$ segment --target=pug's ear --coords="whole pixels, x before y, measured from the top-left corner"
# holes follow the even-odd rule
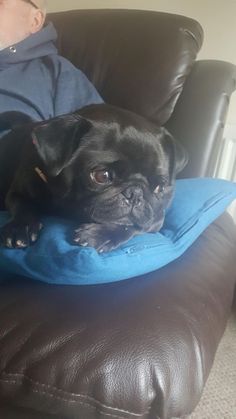
[[[178,173],[182,171],[187,164],[188,162],[188,154],[187,152],[181,144],[164,128],[162,128],[163,132],[161,143],[168,160],[169,164],[169,171],[170,181],[172,182],[175,178]]]
[[[35,146],[38,153],[44,164],[48,174],[52,176],[57,176],[64,168],[70,164],[72,160],[76,157],[82,137],[91,129],[91,123],[77,114],[72,114],[55,118],[45,122],[40,123],[33,128],[32,135],[33,143]]]

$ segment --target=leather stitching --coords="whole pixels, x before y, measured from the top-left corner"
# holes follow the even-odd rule
[[[82,405],[85,405],[93,410],[97,408],[89,403],[94,402],[102,408],[111,409],[117,411],[117,413],[122,413],[131,415],[138,418],[142,418],[144,415],[148,414],[149,411],[143,413],[143,414],[139,414],[125,410],[109,406],[104,404],[92,397],[77,393],[70,393],[51,385],[46,384],[35,381],[28,377],[23,374],[18,373],[7,373],[3,372],[3,375],[7,377],[23,378],[42,388],[47,388],[51,391],[53,391],[57,394],[51,394],[45,391],[41,390],[32,389],[32,392],[46,395],[49,397],[63,401],[73,403],[78,403]],[[0,378],[0,381],[5,382],[11,384],[19,384],[19,380],[17,380]],[[117,418],[121,419],[121,416],[114,415],[111,413],[107,413],[101,410],[99,411],[105,415],[113,418]],[[88,400],[84,401],[70,399],[70,397],[83,398]],[[59,394],[64,395],[64,397],[60,396]]]

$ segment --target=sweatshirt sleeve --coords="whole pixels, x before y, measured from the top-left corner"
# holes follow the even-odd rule
[[[78,69],[72,64],[67,60],[60,56],[60,61],[54,87],[54,112],[55,116],[61,115],[67,113],[72,112],[85,106],[92,104],[98,104],[103,103],[103,100],[93,85],[82,71]]]

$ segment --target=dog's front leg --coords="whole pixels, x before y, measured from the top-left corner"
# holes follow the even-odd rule
[[[34,205],[24,198],[18,194],[14,193],[9,193],[6,200],[6,206],[9,211],[11,215],[11,220],[6,224],[0,228],[0,246],[10,248],[10,249],[17,248],[25,248],[31,245],[37,240],[39,233],[42,228],[42,224],[40,219],[37,213],[37,209]]]

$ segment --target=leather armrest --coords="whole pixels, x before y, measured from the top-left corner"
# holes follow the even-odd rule
[[[189,153],[190,159],[189,163],[180,176],[182,177],[213,176],[216,158],[219,153],[225,121],[228,109],[230,97],[236,86],[236,66],[227,62],[211,60],[203,60],[195,63],[191,72],[185,83],[183,91],[176,105],[175,110],[167,124],[167,127],[174,136],[185,146]]]

